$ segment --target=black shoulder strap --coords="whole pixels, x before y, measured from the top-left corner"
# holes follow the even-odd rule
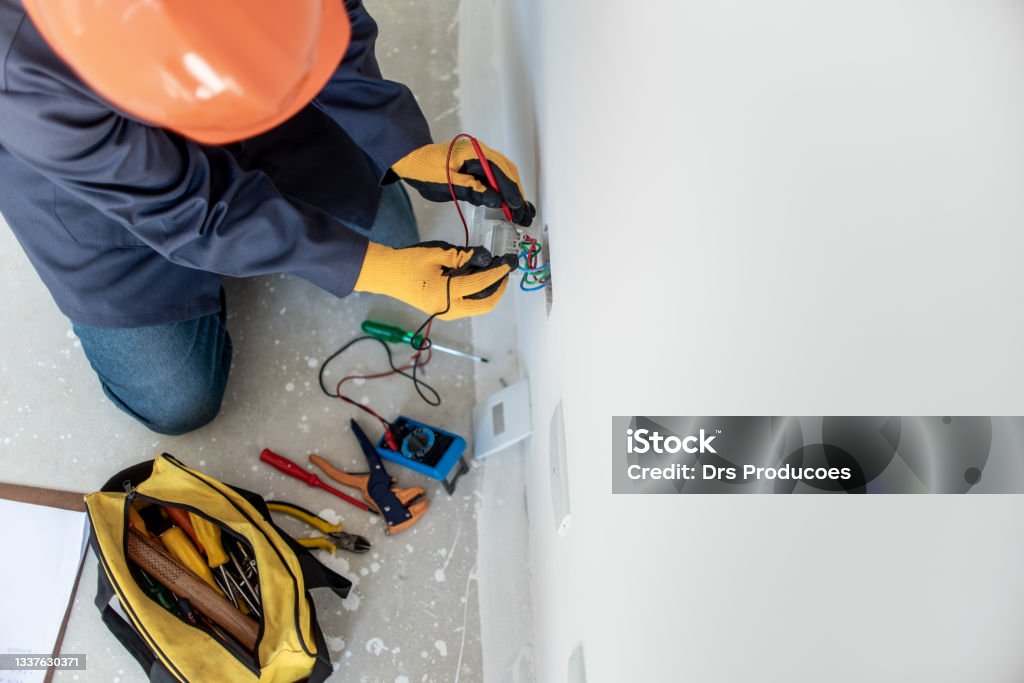
[[[313,669],[309,677],[305,683],[323,683],[333,672],[333,667],[328,653],[329,651],[321,629],[317,620],[313,620],[313,628],[317,650]]]
[[[109,630],[129,653],[136,659],[152,683],[176,683],[177,680],[160,661],[133,627],[118,614],[109,604],[115,593],[102,566],[98,566],[95,604],[101,613],[102,620]],[[95,537],[91,535],[90,542],[93,546],[93,551],[97,552]]]

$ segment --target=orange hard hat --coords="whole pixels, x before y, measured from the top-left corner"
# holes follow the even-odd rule
[[[223,144],[251,137],[277,126],[305,107],[328,81],[342,59],[350,39],[350,23],[341,0],[24,0],[25,9],[50,46],[99,94],[121,110],[156,126],[168,128],[204,144]]]

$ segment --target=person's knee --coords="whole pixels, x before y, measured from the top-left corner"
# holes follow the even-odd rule
[[[216,314],[202,318],[170,325],[122,330],[84,328],[80,336],[86,354],[97,373],[105,393],[116,406],[154,432],[169,435],[179,435],[198,429],[213,420],[219,413],[230,370],[232,350],[230,338]]]
[[[219,376],[200,375],[196,373],[191,377],[167,386],[154,387],[152,393],[136,391],[131,402],[126,401],[119,396],[107,385],[103,384],[104,393],[116,406],[152,431],[163,435],[178,436],[198,429],[210,423],[219,413],[223,400],[227,376],[226,372]]]
[[[178,394],[174,400],[164,404],[161,409],[142,421],[150,430],[164,435],[177,436],[196,430],[212,422],[219,413],[223,397],[223,386],[218,390],[214,389],[201,393],[197,392],[190,394]]]

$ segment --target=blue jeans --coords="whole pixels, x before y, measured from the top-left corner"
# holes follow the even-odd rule
[[[178,323],[131,328],[102,328],[73,323],[73,328],[91,365],[97,374],[104,392],[115,405],[154,432],[171,435],[183,434],[208,424],[219,412],[230,370],[233,349],[222,312]],[[419,242],[418,232],[410,201],[403,187],[397,182],[384,187],[378,213],[371,231],[349,225],[351,229],[371,237],[374,241],[398,247]]]

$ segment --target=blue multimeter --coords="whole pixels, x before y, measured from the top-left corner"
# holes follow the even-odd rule
[[[421,423],[401,415],[392,424],[391,433],[398,446],[398,451],[392,450],[382,436],[376,445],[376,452],[385,460],[402,465],[431,478],[441,481],[449,495],[453,494],[458,478],[470,470],[463,455],[467,446],[466,442],[462,437],[435,427]]]

